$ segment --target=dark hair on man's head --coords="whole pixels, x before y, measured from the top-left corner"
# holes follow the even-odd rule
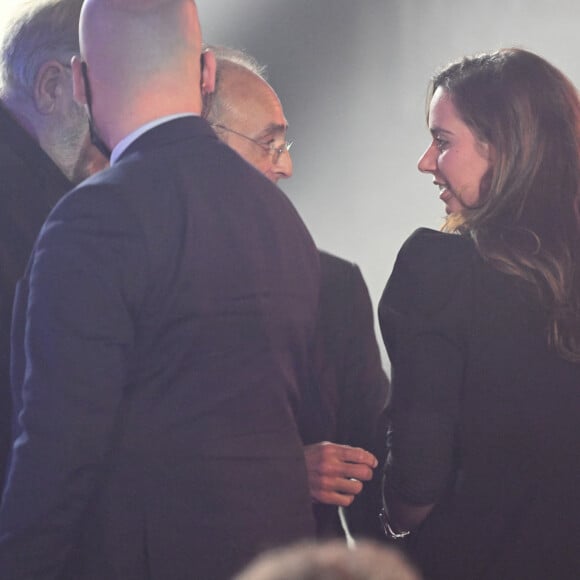
[[[550,341],[564,357],[580,362],[580,104],[576,89],[561,71],[536,54],[516,47],[465,58],[448,66],[435,75],[430,85],[429,98],[439,88],[447,93],[461,118],[470,128],[478,140],[489,145],[491,168],[482,180],[479,203],[449,217],[445,230],[468,233],[473,237],[482,256],[499,269],[527,280],[534,285],[551,315]]]

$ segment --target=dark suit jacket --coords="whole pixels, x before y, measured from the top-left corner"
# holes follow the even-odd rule
[[[20,429],[0,517],[0,578],[58,578],[74,547],[78,551],[75,578],[111,580],[227,579],[261,549],[312,535],[314,530],[302,448],[293,414],[308,372],[317,312],[319,277],[318,256],[309,234],[285,195],[220,142],[205,121],[192,116],[163,124],[141,136],[113,167],[85,182],[58,204],[42,230],[15,305],[14,366]]]
[[[22,276],[35,240],[46,217],[62,195],[71,189],[72,185],[32,137],[14,120],[6,109],[0,104],[0,490],[3,486],[5,467],[8,457],[11,438],[11,405],[9,369],[10,361],[9,348],[11,321],[14,292],[17,282]]]
[[[376,431],[378,421],[385,406],[388,392],[388,381],[382,366],[374,329],[373,310],[368,290],[358,266],[325,252],[320,252],[321,285],[320,296],[319,340],[321,344],[312,387],[321,399],[310,402],[302,420],[301,433],[306,444],[327,441],[361,447],[376,454],[377,450],[376,439],[382,439]],[[352,532],[361,535],[376,535],[380,534],[377,515],[381,505],[376,482],[365,484],[364,492],[356,498],[348,513]],[[314,508],[319,536],[343,536],[336,507],[315,503]]]
[[[500,273],[482,260],[469,238],[420,229],[404,244],[380,303],[380,322],[392,365],[392,416],[391,461],[387,468],[387,492],[415,505],[438,503],[412,540],[410,548],[428,579],[513,580],[554,578],[572,580],[580,573],[580,365],[565,361],[547,346],[547,318],[533,291],[517,278]]]

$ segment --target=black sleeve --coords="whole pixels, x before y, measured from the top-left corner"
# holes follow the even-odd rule
[[[411,504],[424,505],[436,502],[452,479],[456,466],[454,462],[457,423],[469,325],[472,274],[471,267],[475,253],[472,244],[462,237],[423,229],[414,233],[402,247],[380,302],[379,317],[382,333],[392,365],[392,398],[389,405],[389,420],[388,453],[386,467],[386,493]]]

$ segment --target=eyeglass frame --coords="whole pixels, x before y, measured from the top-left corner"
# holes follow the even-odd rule
[[[234,134],[251,142],[258,146],[264,151],[272,156],[272,163],[277,164],[282,154],[288,153],[293,144],[293,141],[284,141],[283,145],[277,146],[272,143],[265,143],[230,128],[222,124],[216,123],[211,126],[216,129],[220,129]]]

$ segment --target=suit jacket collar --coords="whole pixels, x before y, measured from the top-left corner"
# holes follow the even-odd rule
[[[11,163],[10,159],[19,159],[29,171],[37,174],[40,179],[53,185],[52,189],[58,192],[58,196],[52,201],[51,205],[57,201],[62,194],[72,189],[73,185],[38,143],[13,117],[6,107],[0,102],[0,148],[10,151],[12,155],[5,155],[0,152],[0,160],[4,163]]]
[[[126,148],[117,159],[116,163],[120,162],[132,153],[152,150],[168,144],[193,138],[206,137],[212,137],[217,138],[213,130],[207,121],[197,116],[192,115],[171,120],[156,126],[141,135]]]

